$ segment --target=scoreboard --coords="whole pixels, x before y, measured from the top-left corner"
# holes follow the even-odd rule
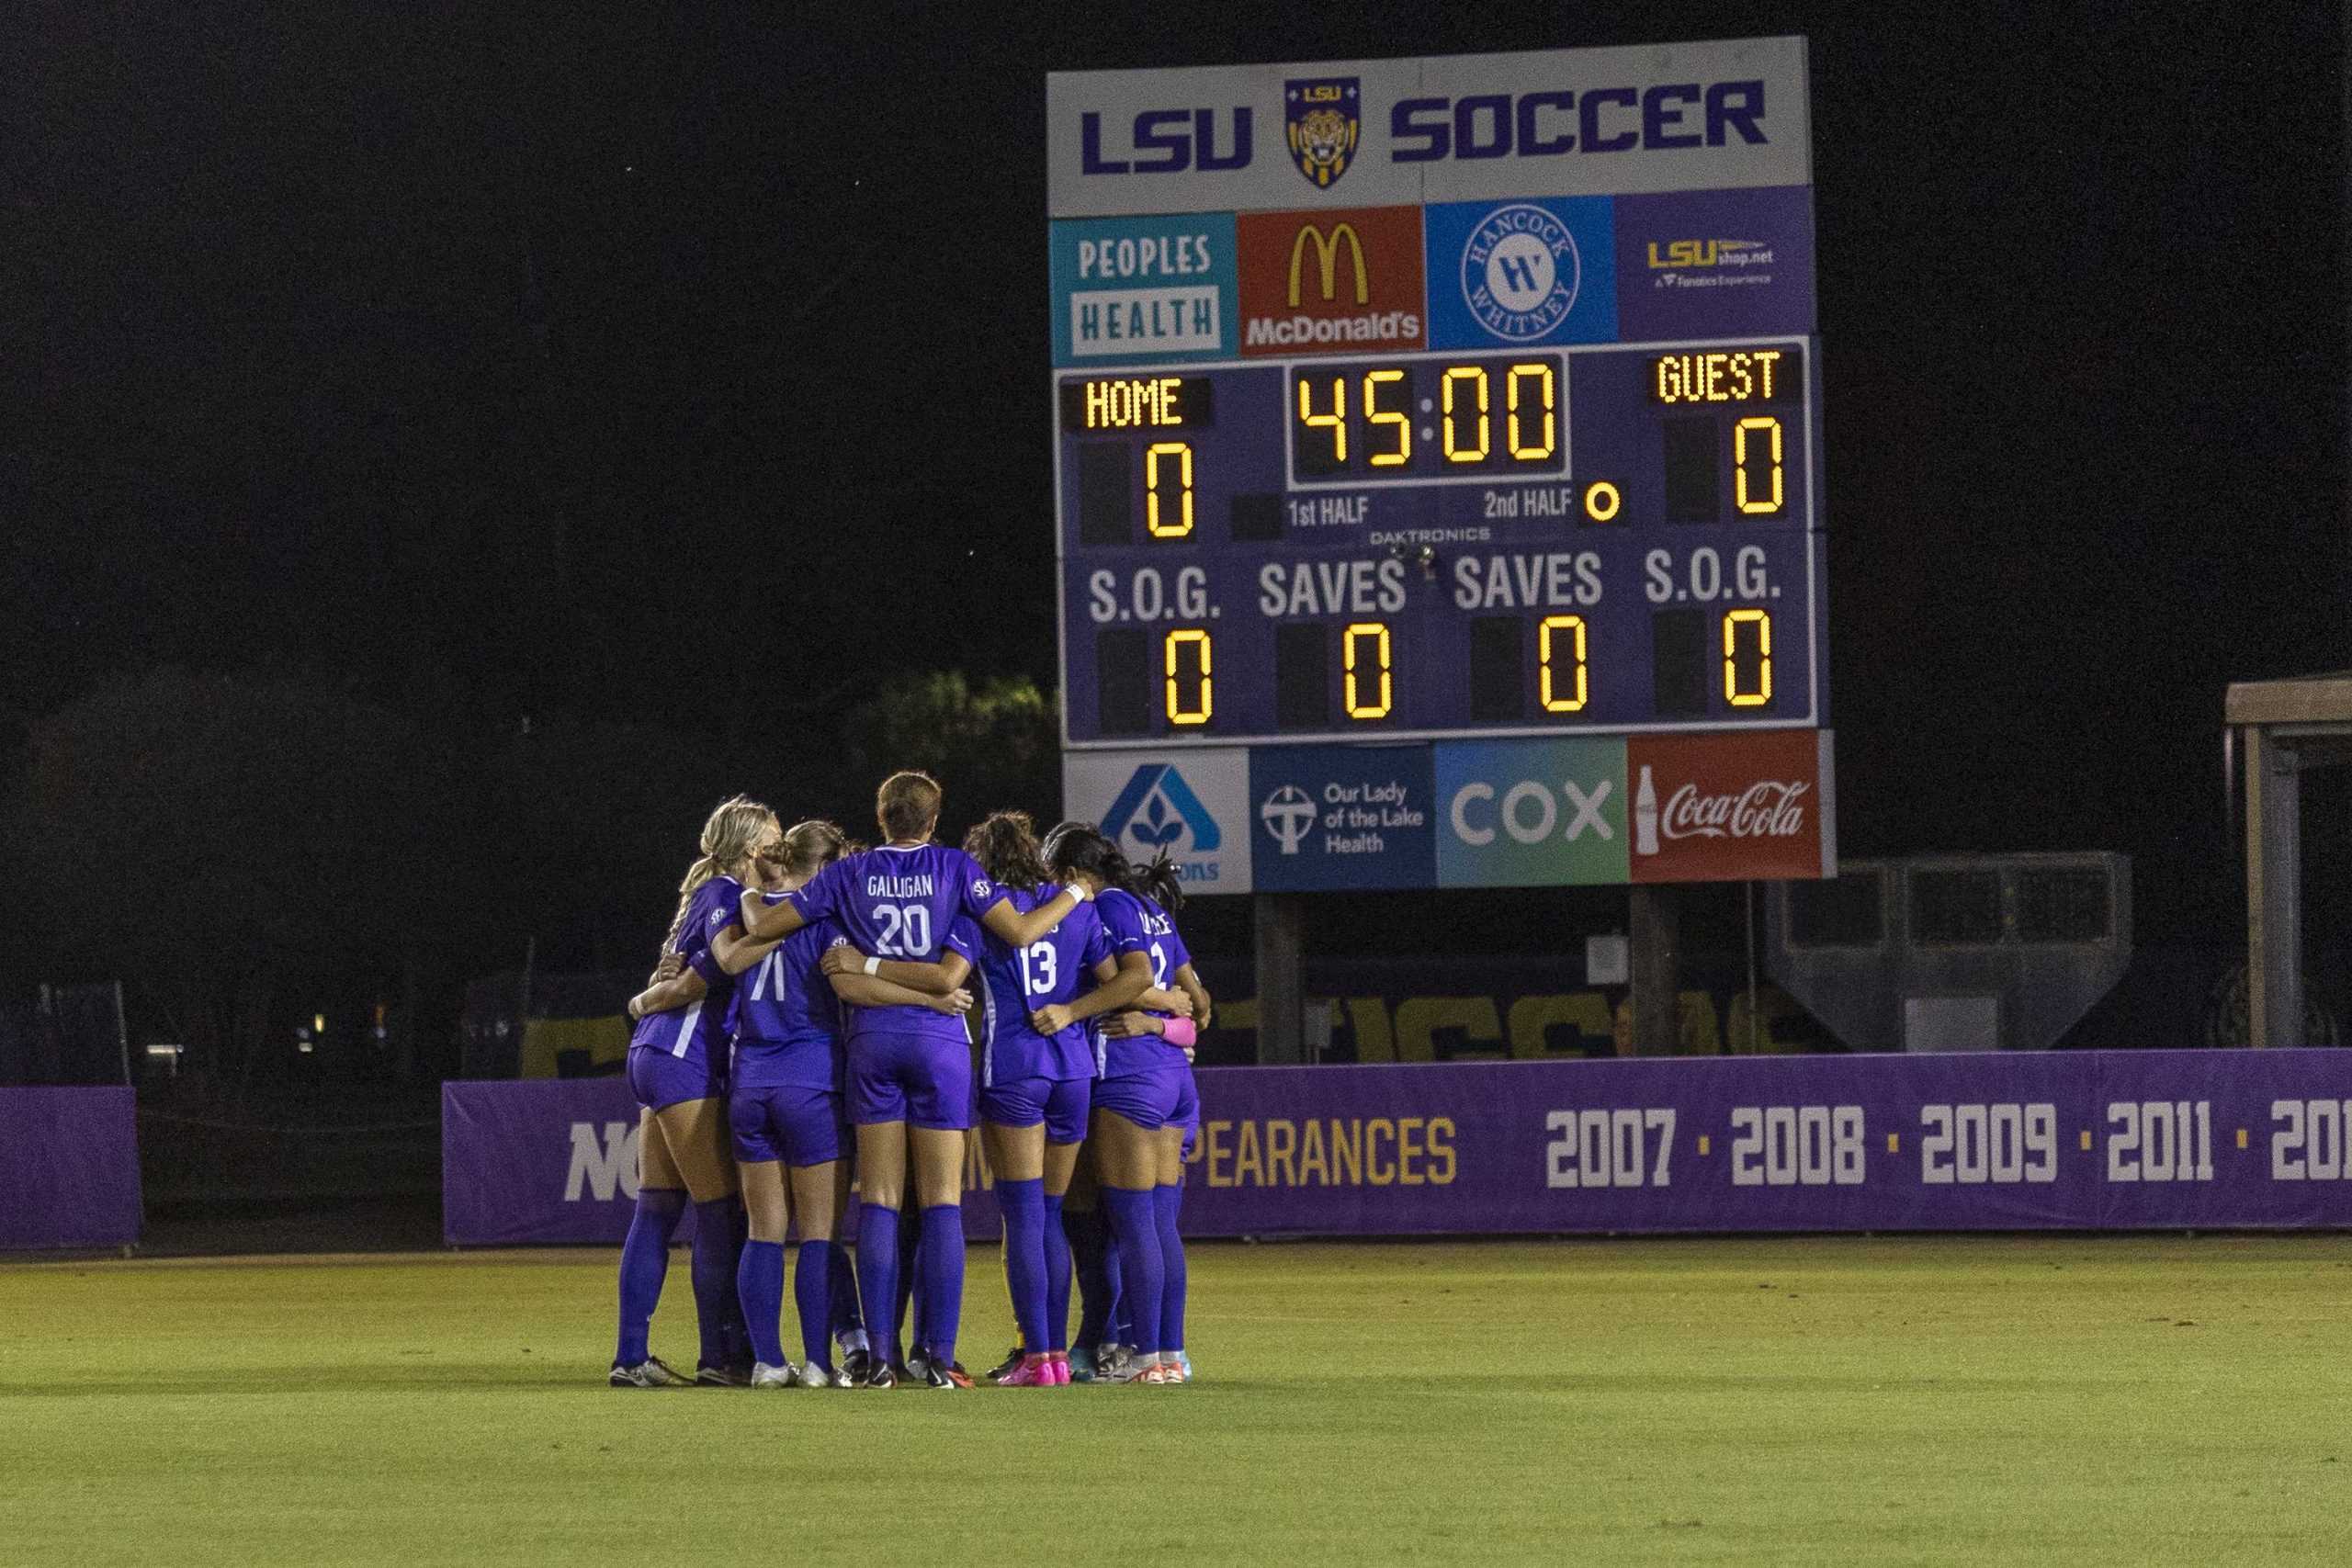
[[[1818,360],[1804,42],[1800,39],[1666,48],[1057,75],[1049,80],[1054,366],[1051,374],[1064,739],[1072,779],[1227,755],[1252,779],[1299,748],[1379,745],[1443,814],[1439,749],[1478,741],[1613,739],[1616,808],[1668,808],[1633,739],[1818,733],[1826,725]],[[1139,848],[1169,819],[1250,839],[1259,799],[1163,801]],[[1295,778],[1262,794],[1264,810],[1318,792]],[[1295,859],[1289,822],[1257,848]]]
[[[1489,355],[1437,354],[1058,376],[1067,734],[1071,744],[1395,738],[1814,724],[1820,711],[1815,615],[1821,535],[1814,525],[1813,423],[1806,342],[1792,340]]]

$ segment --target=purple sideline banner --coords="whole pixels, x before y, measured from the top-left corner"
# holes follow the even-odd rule
[[[1204,1121],[1190,1168],[1183,1227],[1191,1235],[2301,1227],[2352,1226],[2352,1055],[2328,1050],[2187,1051],[1869,1055],[1208,1069],[1198,1074]],[[445,1229],[452,1244],[619,1240],[633,1197],[635,1109],[622,1082],[453,1082],[445,1086]],[[995,1208],[977,1160],[967,1175],[967,1232],[994,1235]]]
[[[10,1131],[0,1142],[0,1189],[10,1196],[0,1207],[0,1251],[126,1246],[138,1241],[143,1219],[134,1091],[127,1086],[0,1088],[0,1116]]]

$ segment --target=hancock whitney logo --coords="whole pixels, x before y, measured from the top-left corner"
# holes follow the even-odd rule
[[[1283,784],[1270,795],[1261,807],[1261,818],[1268,831],[1278,840],[1282,855],[1292,856],[1298,852],[1300,845],[1316,826],[1318,810],[1306,794],[1295,784]]]
[[[1461,291],[1470,312],[1490,334],[1511,341],[1531,341],[1544,337],[1565,320],[1575,304],[1581,280],[1578,249],[1567,225],[1550,209],[1532,204],[1515,204],[1497,209],[1477,224],[1464,244],[1461,261]]]
[[[1156,762],[1138,766],[1104,816],[1100,829],[1116,844],[1130,840],[1149,856],[1161,852],[1204,853],[1218,850],[1222,837],[1216,820],[1174,765]],[[1190,846],[1180,844],[1189,832]]]
[[[1284,93],[1286,140],[1294,163],[1317,188],[1327,188],[1342,177],[1352,160],[1360,134],[1360,103],[1359,78],[1286,80]]]

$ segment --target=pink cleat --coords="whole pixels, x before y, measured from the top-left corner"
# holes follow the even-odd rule
[[[1057,1385],[1050,1358],[1041,1352],[1024,1356],[1020,1366],[999,1381],[999,1387],[1050,1387]]]
[[[1066,1352],[1048,1352],[1049,1370],[1054,1386],[1069,1386],[1073,1381],[1070,1366]]]

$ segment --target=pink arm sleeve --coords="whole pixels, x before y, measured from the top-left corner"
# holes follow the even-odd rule
[[[1160,1021],[1160,1032],[1169,1044],[1189,1048],[1194,1046],[1197,1039],[1197,1031],[1193,1021],[1189,1018],[1168,1018]]]

